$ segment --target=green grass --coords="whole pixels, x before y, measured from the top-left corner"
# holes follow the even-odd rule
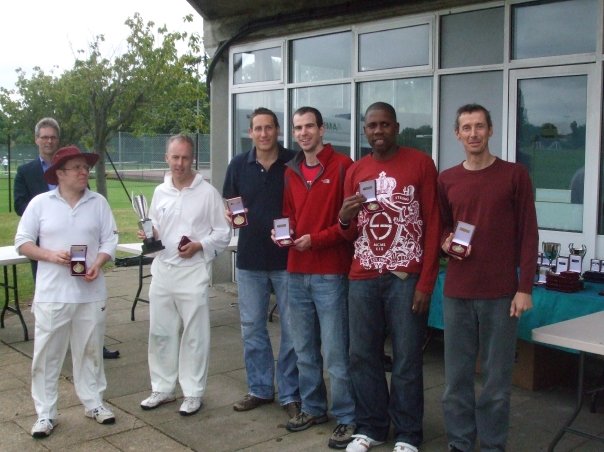
[[[118,228],[120,235],[119,239],[120,243],[138,242],[139,240],[136,235],[138,228],[138,219],[123,188],[117,180],[107,180],[108,197]],[[11,246],[14,242],[14,237],[19,219],[14,211],[9,212],[7,176],[0,173],[0,246]],[[19,296],[21,300],[30,300],[33,295],[33,280],[30,265],[17,265],[17,271],[19,286]],[[150,203],[154,188],[159,182],[139,181],[124,181],[129,193],[144,194]],[[94,180],[90,180],[91,189],[95,190],[96,185]]]

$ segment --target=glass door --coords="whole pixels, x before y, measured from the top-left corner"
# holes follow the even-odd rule
[[[595,92],[593,66],[579,65],[560,67],[510,71],[509,142],[508,159],[522,163],[528,170],[533,183],[538,221],[541,240],[562,242],[562,254],[566,256],[569,243],[579,247],[586,245],[591,255],[595,252],[596,230],[597,191],[585,189],[596,186],[599,164],[599,154],[594,119],[598,117],[591,93]]]

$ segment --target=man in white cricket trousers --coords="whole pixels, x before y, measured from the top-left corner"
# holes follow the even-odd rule
[[[179,411],[184,417],[199,412],[206,387],[210,345],[210,327],[208,297],[210,263],[230,243],[231,229],[224,215],[224,203],[219,192],[199,174],[192,170],[194,142],[187,135],[175,135],[168,140],[166,158],[170,170],[166,175],[163,183],[156,187],[148,214],[153,222],[154,234],[165,247],[155,258],[151,266],[152,280],[149,291],[150,305],[150,323],[148,357],[152,389],[151,395],[141,402],[141,408],[147,410],[175,400],[175,390],[177,379],[185,396]],[[144,233],[139,230],[139,237],[144,239]]]
[[[58,185],[55,189],[35,196],[28,205],[20,221],[15,238],[17,252],[39,262],[32,310],[35,317],[35,336],[32,366],[32,393],[38,418],[31,431],[33,438],[42,438],[50,435],[57,422],[58,380],[68,346],[71,347],[75,391],[85,408],[85,415],[102,424],[111,424],[115,422],[114,414],[103,404],[103,395],[106,385],[103,363],[103,344],[106,316],[105,306],[107,295],[102,266],[113,258],[118,241],[116,224],[106,199],[98,193],[91,192],[87,187],[90,169],[98,159],[98,154],[81,153],[77,147],[71,146],[57,150],[44,177],[49,184]],[[73,246],[86,246],[84,263],[74,261],[71,254]]]

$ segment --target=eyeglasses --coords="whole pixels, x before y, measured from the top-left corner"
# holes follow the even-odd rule
[[[54,141],[58,140],[58,137],[56,136],[39,136],[38,138],[43,141]]]
[[[69,171],[74,171],[79,172],[83,171],[87,173],[90,172],[91,167],[87,165],[75,165],[75,166],[67,168],[62,168],[62,170]]]

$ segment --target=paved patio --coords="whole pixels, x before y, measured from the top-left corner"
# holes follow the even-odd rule
[[[107,347],[121,351],[120,359],[104,361],[108,383],[106,401],[115,413],[118,421],[113,425],[103,426],[87,418],[73,390],[70,357],[65,362],[60,383],[59,410],[59,425],[50,437],[40,440],[31,439],[30,429],[36,418],[30,394],[30,372],[33,341],[24,342],[20,323],[14,315],[7,313],[5,328],[0,331],[0,450],[5,451],[182,451],[186,450],[207,451],[308,451],[329,450],[326,445],[328,437],[335,426],[335,420],[299,433],[289,433],[284,427],[287,420],[284,411],[275,403],[244,413],[233,412],[232,404],[246,392],[235,285],[225,285],[212,288],[210,293],[212,338],[210,369],[203,409],[195,416],[183,417],[178,414],[179,403],[172,403],[151,411],[142,411],[138,403],[148,395],[150,388],[147,361],[148,305],[139,302],[136,312],[136,321],[130,321],[130,310],[136,287],[137,267],[110,269],[106,275],[110,294],[106,339]],[[514,388],[513,393],[509,451],[544,451],[555,432],[572,410],[575,396],[572,387],[533,392]],[[423,452],[447,451],[440,402],[444,379],[441,335],[437,333],[425,352],[425,441],[421,448]],[[602,451],[602,444],[566,434],[556,451]],[[598,434],[604,433],[604,418],[601,412],[593,415],[585,407],[578,420],[578,425]],[[33,338],[33,318],[24,299],[25,318]],[[393,441],[372,450],[381,451],[392,450]],[[271,324],[270,332],[275,339],[279,334],[278,324]]]

